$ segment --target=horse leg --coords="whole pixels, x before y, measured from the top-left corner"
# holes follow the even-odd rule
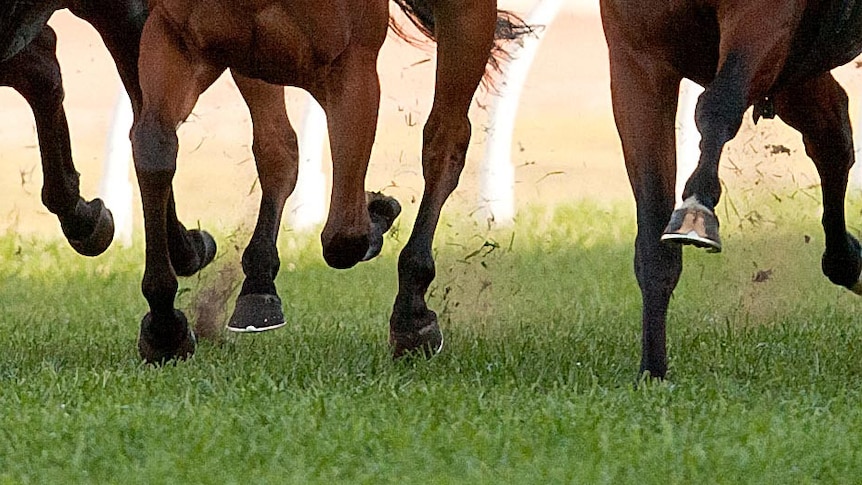
[[[69,8],[74,14],[90,23],[100,35],[105,45],[113,59],[124,87],[129,96],[134,113],[138,113],[141,106],[141,96],[138,78],[138,68],[139,46],[142,29],[147,16],[147,9],[146,0],[124,0],[116,2],[79,2],[81,5],[73,5]]]
[[[646,373],[655,378],[664,378],[667,370],[666,341],[666,317],[670,299],[679,279],[682,269],[682,253],[679,245],[668,245],[661,242],[662,230],[674,207],[676,161],[674,128],[678,86],[681,78],[664,60],[645,57],[624,40],[614,40],[615,30],[605,29],[609,44],[612,104],[616,124],[623,150],[626,167],[636,203],[637,231],[635,246],[634,268],[642,297],[642,351],[640,374]]]
[[[390,344],[395,358],[411,353],[419,352],[429,356],[440,351],[443,341],[436,314],[426,306],[425,295],[435,276],[435,268],[432,252],[433,239],[443,204],[456,187],[464,165],[471,132],[468,110],[474,94],[483,75],[493,41],[496,19],[496,1],[485,0],[464,4],[447,0],[433,2],[438,52],[434,101],[423,134],[422,162],[425,188],[411,235],[400,255],[398,265],[399,287],[390,321]]]
[[[372,45],[352,46],[340,59],[326,82],[325,92],[313,88],[312,93],[321,103],[327,116],[333,164],[333,177],[330,209],[321,237],[324,259],[331,267],[344,269],[377,256],[383,243],[383,236],[402,209],[395,199],[378,193],[368,193],[363,189],[376,129],[380,94],[379,82],[376,69],[377,50]],[[385,34],[382,28],[378,39],[382,43]]]
[[[221,71],[199,60],[189,45],[180,45],[180,38],[170,22],[153,12],[143,31],[139,64],[143,101],[142,110],[132,130],[132,145],[136,172],[140,188],[145,222],[146,262],[141,291],[148,302],[150,311],[143,319],[138,344],[140,355],[148,363],[159,363],[192,356],[195,345],[195,337],[183,313],[173,307],[178,286],[176,275],[192,274],[210,262],[215,255],[215,244],[210,235],[202,231],[187,230],[177,221],[171,184],[175,172],[178,147],[176,128],[190,113],[199,95],[217,78]]]
[[[233,73],[233,77],[249,109],[253,127],[253,142],[252,149],[255,159],[262,193],[257,222],[250,242],[243,253],[242,263],[245,279],[238,297],[235,310],[228,323],[228,329],[237,332],[258,332],[277,328],[285,324],[281,302],[274,283],[280,264],[276,244],[285,202],[295,188],[298,170],[298,153],[297,138],[287,116],[284,95],[284,88],[248,78]]]
[[[776,113],[788,124],[802,133],[806,152],[813,161],[821,178],[823,205],[822,223],[825,235],[825,249],[822,259],[822,272],[835,284],[847,287],[858,294],[862,294],[862,283],[859,278],[862,271],[862,247],[857,239],[846,231],[844,204],[849,171],[854,162],[854,151],[852,133],[848,112],[848,99],[846,93],[828,71],[818,77],[782,90],[775,98]]]
[[[79,194],[79,175],[75,168],[72,158],[68,125],[62,104],[64,96],[60,67],[56,58],[56,35],[50,27],[45,26],[37,38],[15,56],[0,65],[0,85],[9,85],[25,98],[33,111],[40,148],[44,181],[41,195],[43,203],[49,211],[57,215],[64,234],[73,248],[82,255],[95,256],[105,251],[113,239],[114,226],[112,215],[99,198],[87,203]]]
[[[722,193],[718,173],[721,152],[725,144],[736,135],[741,125],[743,114],[748,107],[765,99],[780,73],[786,59],[797,19],[789,18],[796,13],[796,9],[785,9],[791,13],[784,13],[765,2],[751,2],[751,4],[719,12],[720,39],[718,68],[716,76],[700,97],[696,107],[695,120],[702,137],[700,145],[701,153],[697,166],[685,185],[682,206],[674,211],[662,237],[666,241],[703,247],[713,252],[720,252],[722,248],[719,232],[719,222],[713,211]],[[751,28],[750,18],[764,19],[755,29]],[[771,32],[768,36],[762,35],[763,31]]]

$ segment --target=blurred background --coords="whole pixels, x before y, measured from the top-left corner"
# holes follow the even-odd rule
[[[524,86],[511,143],[514,170],[516,210],[535,204],[548,205],[584,200],[609,205],[623,203],[633,205],[611,112],[606,48],[596,1],[568,1],[548,25]],[[225,74],[203,95],[189,119],[179,130],[180,148],[175,186],[180,217],[188,225],[227,229],[252,226],[260,196],[250,149],[251,127],[247,111],[230,77]],[[397,197],[408,210],[417,206],[422,190],[420,155],[422,127],[430,108],[433,92],[434,46],[414,47],[390,34],[380,55],[379,65],[382,93],[378,131],[366,185],[369,190],[382,190]],[[65,106],[70,124],[74,160],[81,175],[81,193],[88,199],[98,195],[105,162],[107,141],[121,85],[109,56],[92,27],[63,10],[49,21],[59,35],[59,54],[66,92]],[[58,221],[40,204],[42,177],[33,117],[25,101],[8,87],[0,90],[0,230],[61,238]],[[778,121],[764,121],[755,127],[747,116],[740,135],[727,147],[721,173],[731,195],[768,187],[795,186],[818,196],[816,173],[804,154],[801,138]],[[447,214],[474,214],[482,204],[479,197],[480,171],[486,152],[488,116],[492,95],[483,90],[478,93],[472,106],[473,136],[462,181],[446,208]],[[857,93],[862,93],[859,71],[853,63],[836,71],[837,78],[849,89],[855,117]],[[297,89],[286,90],[293,125],[302,136],[305,97]],[[527,16],[535,4],[530,0],[508,0],[499,5]],[[136,235],[142,228],[139,196],[135,185],[132,198],[133,227]],[[327,184],[330,165],[326,146],[322,165]],[[126,170],[134,184],[134,175],[130,163]]]

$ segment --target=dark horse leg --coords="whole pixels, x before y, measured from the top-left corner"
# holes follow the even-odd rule
[[[56,58],[56,35],[50,27],[44,26],[38,36],[20,52],[0,65],[0,85],[11,86],[25,98],[33,110],[41,154],[44,180],[42,191],[42,201],[49,211],[57,215],[64,234],[73,248],[82,255],[95,256],[105,251],[112,241],[114,228],[112,215],[99,198],[87,203],[79,194],[79,175],[74,166],[71,151],[68,125],[62,104],[64,96],[60,68]]]
[[[142,358],[149,363],[160,363],[173,359],[190,357],[194,352],[195,337],[183,313],[173,307],[178,286],[176,276],[192,275],[213,260],[215,253],[215,242],[209,234],[198,230],[187,230],[177,219],[171,182],[175,173],[178,144],[176,128],[191,112],[200,94],[213,83],[223,70],[210,65],[187,53],[171,23],[161,16],[151,16],[144,28],[141,43],[147,49],[141,49],[140,63],[143,109],[132,130],[132,146],[145,220],[146,260],[142,289],[151,311],[143,318],[138,345]]]
[[[298,167],[298,153],[297,138],[287,116],[284,98],[284,88],[261,81],[243,77],[232,73],[237,85],[249,109],[253,127],[253,151],[262,193],[257,223],[251,241],[243,253],[242,266],[246,276],[235,309],[228,324],[228,329],[238,332],[254,332],[274,329],[284,325],[285,321],[280,300],[274,282],[280,266],[276,243],[285,202],[295,187]]]
[[[432,355],[441,349],[443,341],[435,313],[426,306],[425,295],[436,274],[432,251],[433,238],[443,205],[457,185],[464,164],[472,127],[467,115],[473,96],[484,73],[494,39],[497,14],[495,1],[455,2],[451,0],[439,0],[431,2],[435,19],[435,36],[438,42],[437,79],[433,104],[429,117],[424,127],[422,161],[425,188],[412,233],[400,255],[398,265],[399,287],[390,321],[390,343],[395,357],[414,352]]]
[[[854,152],[852,134],[848,113],[848,100],[845,92],[830,73],[827,72],[804,83],[785,88],[775,96],[776,113],[787,123],[802,133],[807,154],[813,160],[821,179],[824,210],[821,222],[825,233],[825,250],[822,260],[822,271],[834,283],[846,287],[858,294],[862,294],[860,275],[862,271],[862,249],[857,239],[847,233],[845,224],[844,201],[849,171],[854,162]]]
[[[684,204],[674,212],[662,238],[667,241],[704,247],[714,252],[722,251],[719,233],[719,222],[713,211],[722,193],[718,175],[720,155],[724,146],[739,130],[744,112],[748,107],[765,99],[780,74],[788,55],[793,33],[799,21],[796,8],[776,9],[768,2],[751,2],[737,7],[721,9],[717,12],[720,41],[717,73],[698,100],[695,117],[696,124],[701,134],[701,153],[697,167],[686,183],[683,194]],[[759,19],[755,29],[750,19]]]
[[[127,0],[106,2],[98,0],[72,0],[67,2],[72,13],[90,23],[100,35],[115,63],[121,80],[130,99],[134,113],[138,113],[141,106],[141,96],[138,78],[138,63],[140,39],[147,14],[146,0]]]
[[[634,265],[642,297],[642,354],[640,370],[654,377],[664,377],[667,369],[665,326],[668,304],[682,270],[682,255],[680,246],[662,244],[659,237],[674,207],[676,162],[674,129],[677,95],[680,77],[665,60],[648,58],[622,41],[614,42],[619,34],[610,23],[606,24],[609,47],[612,101],[615,120],[622,145],[627,170],[637,206],[637,230]]]

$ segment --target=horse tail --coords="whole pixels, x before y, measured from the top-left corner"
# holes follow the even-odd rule
[[[525,36],[534,34],[536,27],[528,24],[516,14],[512,12],[498,9],[495,31],[494,42],[488,62],[489,68],[486,72],[484,81],[493,88],[495,74],[500,72],[503,64],[512,57],[508,49],[512,41],[518,41]],[[413,25],[426,37],[433,41],[437,41],[434,34],[435,28],[435,18],[429,0],[393,0],[401,9]],[[399,37],[412,44],[417,44],[421,42],[390,17],[390,27]]]

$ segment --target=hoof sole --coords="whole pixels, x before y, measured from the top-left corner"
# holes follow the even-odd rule
[[[227,329],[233,332],[242,333],[257,333],[276,329],[286,325],[280,298],[274,295],[250,294],[241,296],[237,300],[236,307],[229,321]]]
[[[660,240],[672,243],[691,245],[706,249],[710,252],[721,252],[722,246],[719,234],[719,224],[718,220],[712,211],[698,202],[693,196],[685,201],[683,205],[672,213],[671,219]]]
[[[115,227],[113,217],[111,212],[104,204],[102,200],[97,198],[89,203],[98,207],[99,214],[98,219],[91,234],[83,239],[69,239],[68,241],[72,248],[81,255],[93,257],[102,254],[110,245],[113,239]]]

